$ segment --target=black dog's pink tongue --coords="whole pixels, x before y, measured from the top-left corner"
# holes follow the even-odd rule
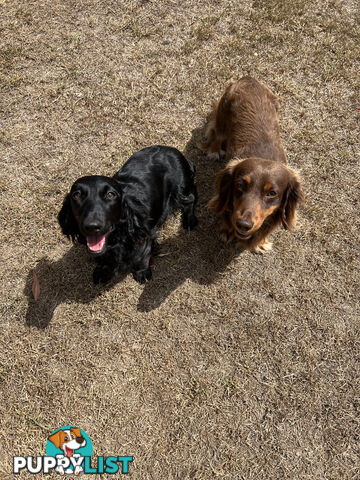
[[[98,252],[102,250],[104,246],[106,237],[105,235],[101,235],[99,236],[88,236],[86,237],[87,243],[89,250],[94,252]]]

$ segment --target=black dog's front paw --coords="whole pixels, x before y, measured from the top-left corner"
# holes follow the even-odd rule
[[[101,266],[99,266],[94,269],[93,274],[93,280],[94,284],[98,284],[101,283],[105,284],[106,283],[113,277],[114,271],[107,267]]]
[[[133,272],[133,277],[137,282],[141,284],[145,284],[146,282],[152,278],[152,272],[150,268],[150,267],[145,270],[142,270]]]
[[[193,215],[184,215],[182,221],[183,228],[186,230],[192,230],[198,223],[198,221],[195,215],[191,214]]]

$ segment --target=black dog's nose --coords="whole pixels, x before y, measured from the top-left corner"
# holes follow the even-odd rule
[[[83,227],[86,232],[90,234],[94,234],[98,233],[102,230],[103,226],[102,225],[99,221],[95,220],[91,220],[84,222]]]
[[[246,231],[250,230],[253,226],[254,224],[252,221],[243,219],[238,219],[236,222],[237,227],[242,230]]]

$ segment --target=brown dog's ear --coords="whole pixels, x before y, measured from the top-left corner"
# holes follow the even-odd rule
[[[215,183],[215,187],[216,195],[212,198],[208,204],[208,207],[214,212],[220,215],[227,211],[232,211],[233,182],[233,175],[235,168],[239,163],[238,159],[227,164],[227,166],[216,175]]]
[[[295,229],[296,212],[296,208],[304,201],[304,197],[302,189],[300,177],[292,170],[288,169],[290,173],[290,180],[284,195],[281,218],[283,227],[287,230],[291,230]]]
[[[60,446],[64,443],[65,433],[64,431],[60,430],[59,431],[55,433],[49,437],[48,438],[55,446],[57,448],[61,448]]]

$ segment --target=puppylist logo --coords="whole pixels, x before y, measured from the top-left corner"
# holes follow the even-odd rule
[[[133,460],[133,456],[103,456],[97,457],[97,462],[92,459],[93,448],[90,438],[84,431],[79,428],[71,426],[67,426],[56,430],[49,436],[46,446],[46,456],[29,457],[17,456],[13,457],[13,473],[18,474],[24,470],[32,474],[44,473],[47,474],[54,471],[61,475],[98,474],[125,474],[129,473],[129,465]]]

